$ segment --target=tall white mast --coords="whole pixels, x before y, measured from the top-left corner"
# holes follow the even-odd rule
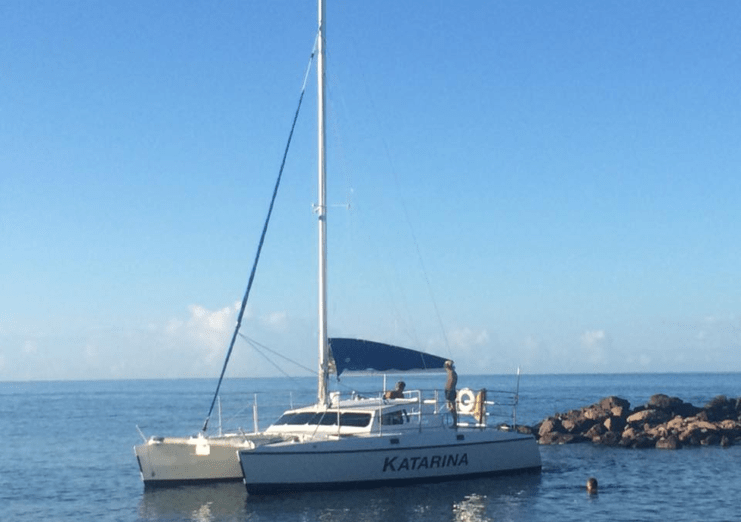
[[[325,35],[325,9],[324,0],[318,0],[318,50],[317,73],[318,121],[318,244],[319,251],[318,284],[319,301],[318,305],[319,325],[319,358],[318,403],[326,406],[328,402],[328,366],[329,352],[327,326],[327,285],[326,281],[327,265],[327,242],[326,235],[327,231],[326,176],[325,135]]]

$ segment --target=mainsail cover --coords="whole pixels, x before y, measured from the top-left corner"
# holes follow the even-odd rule
[[[330,338],[329,342],[336,373],[338,377],[345,371],[358,372],[406,372],[439,371],[444,370],[444,364],[447,359],[410,349],[366,340],[342,338]]]

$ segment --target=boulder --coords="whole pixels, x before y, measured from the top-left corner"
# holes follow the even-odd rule
[[[669,414],[662,410],[650,409],[645,409],[627,417],[627,422],[634,425],[640,425],[647,424],[650,426],[654,426],[666,422],[671,418]]]
[[[683,418],[680,416],[675,416],[675,417],[666,423],[667,428],[674,431],[679,430],[681,429],[685,422]]]
[[[595,442],[595,438],[599,438],[602,435],[607,431],[608,431],[603,424],[595,424],[585,433],[585,437]]]
[[[669,431],[666,426],[666,424],[662,424],[657,426],[646,429],[644,432],[646,435],[656,440],[667,437],[669,435]]]
[[[728,431],[732,431],[738,429],[739,425],[737,421],[726,419],[717,424],[717,425],[721,430]]]
[[[634,438],[638,435],[636,430],[633,426],[627,425],[623,431],[621,436],[624,438]]]
[[[547,445],[558,444],[569,444],[581,442],[586,441],[585,437],[578,435],[566,433],[550,432],[542,435],[538,441],[541,444]]]
[[[600,444],[608,446],[616,446],[620,444],[622,440],[620,434],[613,432],[607,431],[591,440],[595,443]]]
[[[632,447],[638,435],[637,431],[632,427],[628,425],[622,433],[620,437],[619,444],[625,447]],[[612,433],[611,431],[607,433]]]
[[[695,416],[702,411],[702,408],[697,407],[689,403],[683,402],[681,404],[675,405],[671,413],[672,415],[677,416],[683,417],[683,418]]]
[[[702,410],[692,417],[699,420],[708,421],[710,420],[708,414],[707,410]]]
[[[544,445],[556,444],[558,438],[560,434],[556,432],[549,432],[545,433],[541,433],[537,443]]]
[[[604,421],[603,425],[606,430],[618,433],[622,433],[627,423],[626,420],[621,417],[610,417]]]
[[[619,397],[614,396],[610,396],[602,399],[598,404],[599,408],[606,410],[610,410],[615,407],[621,407],[626,411],[630,410],[630,403],[626,400]]]
[[[741,424],[737,421],[728,420],[724,420],[717,425],[723,437],[727,437],[731,441],[741,439]]]
[[[720,395],[722,396],[717,396],[708,403],[704,408],[709,421],[716,422],[728,419],[736,420],[738,416],[736,406],[737,408],[737,401],[733,400],[729,400],[726,396]]]
[[[647,409],[656,409],[661,410],[669,414],[673,417],[676,416],[686,417],[695,415],[702,409],[687,403],[676,397],[670,397],[664,394],[656,394],[651,397],[646,405]]]
[[[569,433],[583,433],[589,430],[595,423],[595,421],[584,416],[580,416],[576,418],[568,418],[562,421],[562,426],[565,431]]]
[[[678,438],[674,435],[670,435],[668,436],[659,438],[656,442],[655,447],[659,449],[670,449],[675,450],[681,448],[681,444]]]
[[[655,440],[649,437],[644,434],[640,434],[635,440],[631,447],[638,449],[642,449],[653,448],[655,447]]]
[[[562,431],[561,421],[554,417],[550,417],[544,421],[540,426],[538,433],[540,437],[544,436],[551,433],[557,433]]]
[[[678,435],[678,438],[683,445],[696,446],[700,444],[701,436],[701,431],[693,425],[690,425],[683,428]]]
[[[583,435],[577,434],[570,434],[562,434],[560,438],[559,444],[569,444],[585,442],[587,439]]]
[[[583,418],[596,422],[602,422],[611,415],[611,411],[607,410],[597,407],[591,406],[593,407],[586,408],[583,412]]]
[[[684,401],[676,397],[670,397],[664,394],[654,394],[649,400],[647,404],[648,408],[665,410],[666,411],[671,411],[674,405],[680,404]]]
[[[691,426],[704,432],[708,431],[713,432],[718,431],[718,426],[711,422],[699,420],[692,422],[691,419],[688,423],[688,426]]]
[[[615,417],[619,417],[625,419],[629,415],[630,411],[628,408],[624,408],[620,406],[615,406],[610,410],[611,416]]]
[[[649,437],[644,432],[637,432],[633,430],[625,430],[619,442],[620,446],[628,448],[635,448],[640,449],[654,447],[655,445],[655,440]]]

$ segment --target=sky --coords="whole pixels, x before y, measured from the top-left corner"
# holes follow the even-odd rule
[[[454,359],[460,374],[559,373],[741,372],[741,6],[738,2],[612,1],[381,1],[328,3],[327,12],[328,80],[329,334],[398,344]],[[316,7],[312,1],[116,2],[8,0],[0,8],[0,381],[218,377],[232,333],[316,35]],[[306,367],[317,366],[316,247],[316,86],[311,75],[241,333]],[[238,377],[306,375],[306,371],[275,358],[281,372],[240,337],[226,375]]]

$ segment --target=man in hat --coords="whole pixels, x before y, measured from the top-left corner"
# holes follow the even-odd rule
[[[449,410],[451,411],[453,422],[453,428],[457,428],[456,390],[457,380],[457,374],[455,370],[453,360],[447,360],[444,365],[447,372],[447,379],[445,387],[445,396]]]

